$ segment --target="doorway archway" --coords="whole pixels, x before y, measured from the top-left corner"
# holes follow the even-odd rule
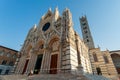
[[[34,74],[38,74],[41,68],[42,61],[43,55],[44,54],[39,54],[37,58],[37,59],[34,70]]]
[[[53,38],[55,39],[52,39],[49,45],[49,47],[51,50],[51,58],[50,65],[50,69],[49,73],[52,74],[57,74],[57,72],[59,64],[58,61],[59,63],[59,39],[57,38]]]
[[[96,69],[98,75],[102,75],[101,69],[102,68],[98,67]]]
[[[30,55],[30,50],[31,52],[32,47],[33,46],[29,45],[26,51],[26,58],[24,66],[22,73],[23,75],[25,73],[28,66],[29,59]]]

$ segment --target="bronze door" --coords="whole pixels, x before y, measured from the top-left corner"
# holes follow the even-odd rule
[[[50,69],[50,74],[56,74],[57,72],[57,62],[58,54],[55,54],[51,56],[51,60]]]

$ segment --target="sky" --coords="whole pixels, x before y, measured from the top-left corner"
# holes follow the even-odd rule
[[[98,47],[98,46],[102,49],[100,50],[105,50],[107,49],[111,51],[112,50],[120,50],[120,0],[0,0],[0,45],[17,50],[20,50],[23,44],[29,30],[35,24],[39,25],[38,24],[42,15],[44,15],[49,10],[47,9],[51,8],[53,12],[54,10],[57,6],[61,15],[62,13],[65,8],[69,8],[72,14],[73,22],[74,26],[73,26],[75,30],[80,36],[82,38],[80,25],[79,18],[83,16],[84,15],[86,15],[93,38],[95,46]]]

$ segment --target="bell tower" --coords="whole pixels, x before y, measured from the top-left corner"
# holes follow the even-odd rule
[[[82,34],[84,42],[88,47],[90,49],[95,48],[92,36],[90,30],[88,22],[86,16],[82,16],[82,18],[80,18],[80,22],[81,26]]]

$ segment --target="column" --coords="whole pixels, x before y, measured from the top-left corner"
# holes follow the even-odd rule
[[[33,53],[33,50],[32,53],[29,54],[31,54],[28,65],[26,70],[28,74],[32,69],[34,71],[35,64],[37,59],[37,54]]]
[[[61,60],[62,56],[62,42],[61,39],[59,43],[60,47],[60,50],[58,52],[58,69],[59,67],[58,72],[59,73],[60,73],[62,68],[62,58]]]
[[[50,53],[48,50],[45,50],[43,56],[41,68],[40,73],[49,73],[50,60],[50,56],[51,58]]]

